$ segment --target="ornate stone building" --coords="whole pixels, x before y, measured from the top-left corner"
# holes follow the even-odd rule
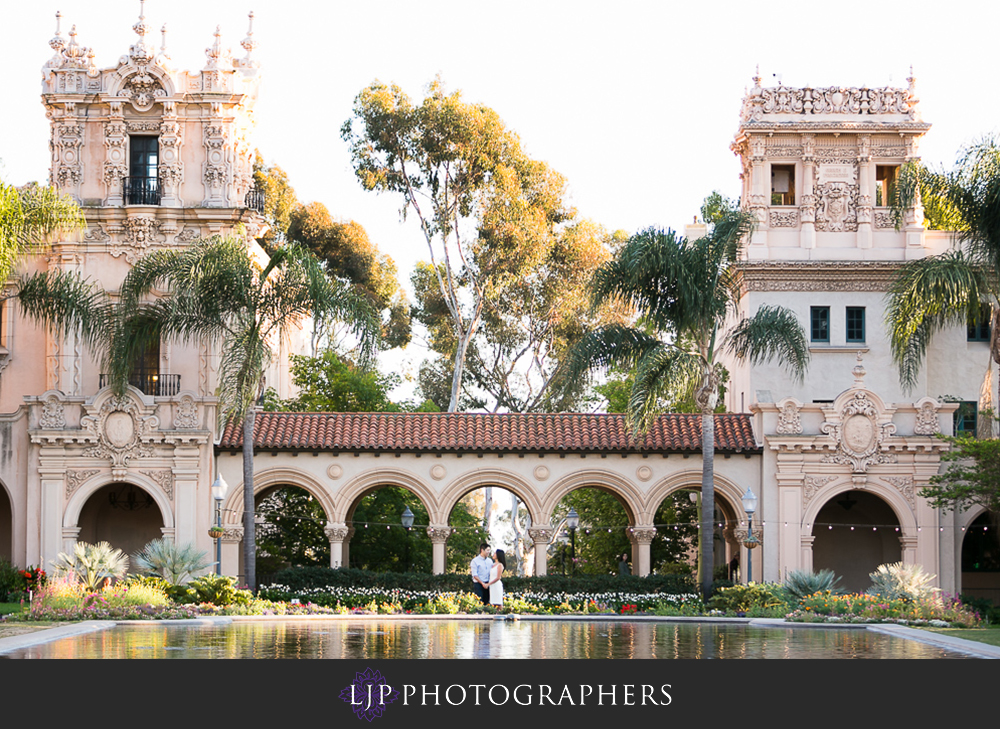
[[[831,567],[852,587],[862,587],[876,564],[901,560],[922,563],[948,591],[971,587],[980,576],[962,573],[963,537],[980,512],[943,516],[919,498],[919,488],[939,470],[943,443],[936,436],[976,422],[956,401],[975,407],[989,351],[979,326],[938,333],[915,392],[903,392],[890,359],[882,318],[886,288],[901,262],[943,251],[952,243],[947,233],[925,230],[919,206],[908,211],[898,230],[887,204],[899,166],[917,156],[917,143],[930,126],[920,120],[913,82],[905,89],[761,87],[758,79],[744,101],[734,149],[743,164],[743,199],[759,218],[744,266],[744,313],[775,302],[795,310],[810,337],[812,364],[804,382],[795,382],[775,367],[731,365],[726,414],[717,417],[717,564],[753,559],[753,576],[778,581],[791,569]],[[21,565],[46,564],[78,540],[107,540],[130,552],[161,535],[210,550],[211,483],[218,471],[233,485],[224,505],[223,571],[241,574],[242,496],[241,432],[216,425],[216,351],[164,341],[137,363],[127,396],[112,397],[90,352],[74,337],[57,337],[22,319],[9,301],[0,322],[0,554]],[[97,68],[94,53],[57,29],[43,73],[42,100],[51,124],[51,183],[80,201],[88,227],[78,238],[56,241],[34,266],[78,272],[115,290],[133,263],[153,249],[179,247],[211,234],[241,235],[256,254],[263,223],[252,186],[253,110],[260,78],[251,26],[235,59],[216,32],[201,71],[178,71],[169,55],[165,27],[157,51],[141,10],[134,42],[112,68]],[[531,513],[535,574],[545,574],[555,504],[574,488],[596,487],[616,495],[629,516],[633,569],[648,574],[650,545],[665,527],[654,522],[657,508],[669,494],[701,485],[699,417],[663,415],[645,441],[630,438],[619,416],[561,415],[283,414],[259,416],[255,437],[257,498],[286,485],[306,489],[325,509],[332,566],[349,565],[354,512],[363,496],[389,484],[412,490],[427,507],[435,570],[444,569],[450,512],[463,494],[487,485],[515,492]],[[748,487],[761,498],[754,525],[763,543],[749,554],[743,543],[748,526],[739,500]],[[286,397],[290,389],[280,357],[267,381]]]
[[[110,396],[96,360],[76,336],[57,337],[21,317],[11,299],[2,313],[0,397],[0,479],[5,487],[0,502],[0,555],[22,565],[46,564],[76,540],[112,539],[129,552],[162,535],[184,542],[208,543],[204,534],[212,517],[209,489],[212,480],[217,354],[205,344],[185,346],[165,341],[148,351],[134,369],[128,394],[118,399]],[[32,264],[40,269],[74,271],[114,291],[134,262],[154,249],[182,247],[197,239],[217,234],[241,236],[256,256],[265,255],[253,238],[262,232],[261,202],[252,188],[254,106],[260,77],[251,27],[242,43],[244,54],[235,58],[225,46],[217,28],[201,71],[177,70],[168,51],[166,26],[159,34],[159,50],[152,45],[152,28],[140,11],[133,42],[111,68],[96,67],[95,52],[79,43],[75,25],[64,37],[57,14],[56,35],[48,42],[54,54],[42,67],[42,102],[51,125],[51,184],[80,203],[86,219],[85,231],[56,242]],[[287,391],[278,365],[268,382]]]

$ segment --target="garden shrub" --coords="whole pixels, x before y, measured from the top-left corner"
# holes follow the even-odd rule
[[[840,580],[832,570],[822,570],[818,572],[814,572],[807,570],[792,570],[786,577],[784,587],[792,597],[800,601],[812,594],[823,592],[838,593],[842,591],[838,587]]]
[[[0,602],[14,602],[21,599],[21,595],[24,591],[24,579],[22,573],[15,566],[6,560],[0,559]]]
[[[208,574],[190,581],[187,586],[193,594],[192,598],[197,602],[208,603],[221,607],[237,604],[247,605],[253,597],[251,591],[237,589],[235,577]]]
[[[872,580],[872,586],[867,590],[868,594],[888,599],[900,599],[912,601],[918,600],[932,595],[939,590],[930,584],[935,576],[927,574],[921,565],[899,562],[880,565],[870,576]]]
[[[763,616],[772,612],[779,614],[787,611],[790,607],[788,603],[788,596],[782,585],[775,583],[751,583],[747,585],[740,584],[722,588],[715,592],[709,602],[709,608],[727,613],[747,614],[752,612],[757,616]]]

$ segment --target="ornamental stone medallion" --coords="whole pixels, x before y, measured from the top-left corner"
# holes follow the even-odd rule
[[[883,441],[895,432],[896,427],[891,421],[891,413],[887,413],[877,396],[865,389],[863,385],[864,370],[859,352],[857,359],[859,363],[854,367],[855,385],[836,399],[832,413],[828,413],[826,422],[821,427],[822,432],[832,437],[835,443],[835,452],[822,458],[823,463],[850,464],[854,473],[866,473],[873,464],[897,462],[896,455],[883,452]]]
[[[84,429],[90,432],[98,443],[82,452],[85,457],[108,458],[112,463],[112,475],[116,478],[125,478],[129,462],[132,458],[153,456],[153,446],[143,442],[143,437],[159,426],[159,419],[155,416],[145,416],[140,407],[129,395],[119,397],[109,397],[100,407],[95,414],[91,413],[81,419],[81,423]]]

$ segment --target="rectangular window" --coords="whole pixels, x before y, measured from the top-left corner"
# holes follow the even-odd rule
[[[865,307],[846,307],[846,341],[849,343],[861,343],[865,342]]]
[[[989,306],[982,306],[979,317],[974,320],[969,320],[967,331],[967,341],[990,342],[990,337],[991,311]]]
[[[830,308],[825,306],[815,306],[810,309],[811,317],[811,341],[816,342],[830,342],[830,337],[829,322]]]
[[[129,175],[124,182],[125,203],[133,205],[160,205],[160,192],[158,182],[158,137],[134,135],[129,137]]]
[[[795,165],[771,165],[771,205],[781,205],[788,206],[795,205]]]
[[[898,166],[882,165],[876,165],[876,172],[875,199],[875,206],[891,206],[895,191]]]
[[[977,425],[978,403],[971,401],[959,402],[959,407],[953,414],[953,431],[955,436],[961,436],[966,435],[970,437],[976,437]]]

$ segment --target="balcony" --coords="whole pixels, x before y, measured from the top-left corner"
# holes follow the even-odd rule
[[[247,192],[245,199],[245,207],[252,209],[263,215],[265,209],[265,193],[261,190],[252,189]]]
[[[123,177],[122,181],[123,189],[123,197],[126,205],[147,205],[156,206],[160,205],[161,195],[158,178],[145,177]]]
[[[180,390],[180,375],[152,373],[135,373],[129,377],[128,384],[147,395],[156,396],[175,396]],[[101,373],[99,379],[99,387],[104,388],[108,383],[108,375]]]

